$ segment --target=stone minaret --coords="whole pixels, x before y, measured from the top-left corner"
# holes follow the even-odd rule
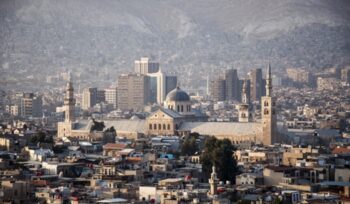
[[[243,83],[242,94],[242,104],[239,105],[238,108],[239,119],[237,120],[240,122],[247,122],[251,121],[251,115],[249,109],[249,101],[246,89],[247,85],[246,86],[246,81],[245,79]]]
[[[266,83],[266,96],[261,97],[261,109],[263,132],[262,141],[264,145],[269,145],[273,144],[278,141],[277,140],[277,123],[275,107],[275,101],[273,100],[272,93],[272,84],[271,71],[271,67],[269,63],[267,68]]]
[[[75,118],[74,117],[75,107],[74,90],[72,80],[70,75],[69,80],[68,84],[67,82],[66,90],[66,94],[64,98],[64,102],[65,116],[65,122],[74,122]]]
[[[212,167],[212,171],[211,176],[209,180],[210,188],[210,195],[212,195],[212,196],[217,194],[217,181],[218,181],[216,172],[215,165]]]

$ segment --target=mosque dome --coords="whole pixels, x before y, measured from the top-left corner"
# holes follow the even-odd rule
[[[178,87],[177,86],[174,90],[170,91],[166,97],[166,101],[175,101],[179,102],[190,101],[190,97],[189,96],[186,92],[182,90]]]

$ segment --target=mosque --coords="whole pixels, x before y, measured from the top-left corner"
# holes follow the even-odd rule
[[[269,145],[278,142],[277,131],[277,123],[275,106],[275,102],[272,96],[272,88],[271,67],[269,63],[267,68],[266,85],[266,95],[261,98],[261,122],[252,122],[249,104],[245,89],[245,85],[243,86],[242,103],[238,105],[239,118],[238,122],[207,122],[206,117],[191,108],[192,104],[189,95],[178,87],[167,94],[163,107],[150,114],[146,119],[133,118],[129,120],[124,120],[104,121],[106,128],[113,126],[116,130],[118,136],[132,137],[136,138],[142,135],[147,136],[170,135],[188,135],[195,132],[204,135],[214,136],[220,139],[227,138],[236,143],[249,142],[260,143],[265,145]],[[73,95],[73,87],[71,79],[67,85],[66,94],[64,101],[65,121],[58,123],[58,137],[62,137],[75,138],[83,140],[90,140],[97,136],[89,131],[93,121],[84,121],[76,122],[74,119],[74,111],[75,101]]]

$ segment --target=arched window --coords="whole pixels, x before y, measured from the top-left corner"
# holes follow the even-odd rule
[[[170,130],[170,124],[168,124],[167,127],[168,130]]]
[[[153,124],[154,129],[153,127],[153,129],[156,130],[157,129],[157,125],[155,124]]]
[[[153,130],[152,129],[152,124],[149,124],[149,129]]]
[[[266,115],[270,114],[269,113],[268,109],[264,109],[264,114]]]
[[[180,112],[180,107],[181,106],[177,105],[177,112]]]
[[[158,129],[161,130],[161,124],[158,124]]]
[[[166,124],[163,124],[163,130],[166,130]]]
[[[264,104],[265,108],[266,107],[269,105],[268,101],[265,101]]]
[[[245,113],[242,113],[241,116],[243,118],[247,117],[246,116]]]
[[[181,112],[183,112],[184,108],[183,110],[183,105],[181,105]]]

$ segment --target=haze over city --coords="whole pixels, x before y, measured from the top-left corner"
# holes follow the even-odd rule
[[[149,203],[170,204],[211,203],[216,204],[255,203],[350,203],[350,2],[346,0],[200,0],[130,0],[126,1],[104,0],[0,0],[0,203]]]

